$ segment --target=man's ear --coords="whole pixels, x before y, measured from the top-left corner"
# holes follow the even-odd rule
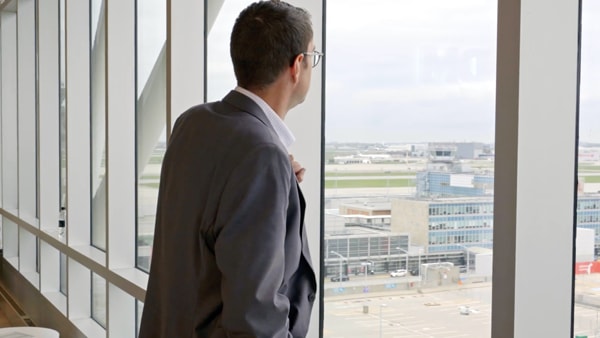
[[[294,60],[292,67],[290,67],[290,70],[293,81],[296,83],[299,81],[299,75],[303,66],[304,54],[300,53],[301,54],[298,54]]]

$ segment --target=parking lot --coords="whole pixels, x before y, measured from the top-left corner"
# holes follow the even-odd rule
[[[373,337],[406,338],[438,337],[451,338],[465,337],[478,338],[489,337],[491,328],[491,286],[482,286],[440,291],[424,290],[421,294],[417,291],[391,292],[387,295],[358,297],[333,297],[325,298],[325,322],[324,337],[331,338]]]
[[[466,338],[491,338],[491,282],[435,288],[413,289],[394,289],[383,292],[361,293],[350,293],[328,296],[324,300],[324,337],[329,338]],[[583,276],[578,275],[576,279],[574,325],[574,336],[600,337],[600,273]]]

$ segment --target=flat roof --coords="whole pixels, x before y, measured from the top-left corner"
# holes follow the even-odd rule
[[[359,210],[382,211],[390,211],[391,209],[391,202],[367,202],[362,204],[358,203],[344,203],[340,204],[340,208],[342,207],[358,209]]]

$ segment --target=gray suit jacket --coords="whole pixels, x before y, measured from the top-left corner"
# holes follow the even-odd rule
[[[239,92],[232,91],[223,100],[193,107],[178,118],[163,161],[160,185],[152,260],[139,337],[184,338],[258,337],[262,338],[305,337],[316,290],[316,279],[312,268],[305,229],[303,225],[305,204],[286,150],[263,112],[255,102]]]

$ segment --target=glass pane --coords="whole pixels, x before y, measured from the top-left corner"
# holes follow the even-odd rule
[[[136,338],[139,334],[139,333],[141,321],[143,311],[144,303],[138,300],[136,300]]]
[[[166,0],[139,0],[137,8],[137,93],[136,118],[137,168],[138,172],[137,191],[137,227],[138,231],[137,252],[137,263],[139,268],[149,272],[151,250],[153,238],[161,165],[166,146],[166,14]]]
[[[450,2],[441,0],[409,1],[383,0],[376,6],[361,0],[331,0],[327,2],[326,49],[326,155],[325,173],[324,332],[330,337],[461,337],[482,338],[491,336],[491,289],[492,265],[495,73],[497,2],[468,0]]]
[[[66,70],[65,57],[66,53],[65,46],[65,0],[60,0],[59,4],[60,8],[60,62],[60,85],[59,100],[60,104],[59,117],[59,145],[60,181],[59,189],[60,189],[59,203],[61,208],[66,206],[66,124],[66,101],[65,88]]]
[[[106,132],[105,84],[106,80],[105,76],[106,58],[105,60],[106,40],[105,17],[105,4],[103,0],[91,0],[91,70],[91,177],[92,187],[91,205],[92,245],[102,250],[106,250],[106,182],[105,178],[106,160],[106,144],[105,140]]]
[[[236,19],[240,12],[253,1],[245,0],[225,0],[219,10],[213,13],[210,11],[207,20],[208,31],[207,42],[207,64],[208,64],[206,85],[207,99],[209,102],[222,99],[229,91],[235,88],[236,82],[229,50],[229,43],[232,30]],[[212,17],[210,14],[217,15]]]
[[[92,295],[92,318],[97,322],[104,328],[106,328],[106,280],[92,272],[92,289],[91,287]]]
[[[600,83],[600,65],[597,61],[600,57],[600,27],[598,23],[600,19],[600,2],[585,0],[582,4],[581,66],[580,93],[578,161],[578,194],[576,212],[576,253],[575,262],[574,335],[584,337],[595,337],[600,335],[600,305],[595,301],[600,287],[600,265],[597,261],[600,248],[600,94],[598,90]]]
[[[60,268],[59,281],[59,290],[62,294],[67,295],[67,256],[63,253],[61,251],[60,255],[59,268]]]

